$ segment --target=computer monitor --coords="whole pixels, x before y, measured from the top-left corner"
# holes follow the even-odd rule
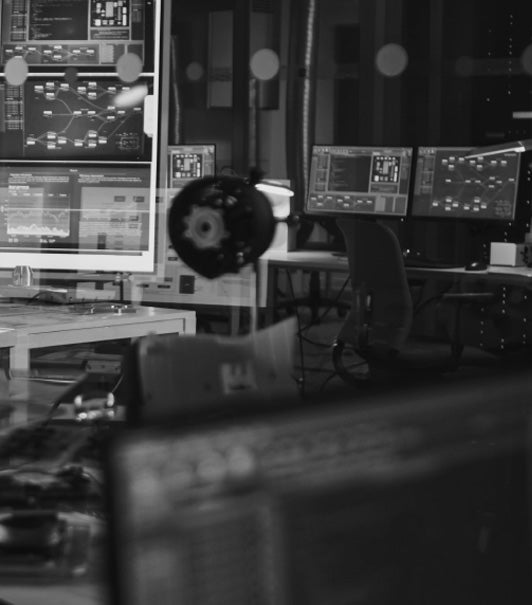
[[[142,63],[144,71],[153,71],[153,50],[154,0],[116,0],[112,2],[88,0],[0,0],[0,65],[4,64],[13,57],[22,57],[34,69],[56,66],[97,67],[113,66],[124,53],[136,54]]]
[[[143,99],[125,108],[116,103],[117,96],[132,88],[114,76],[100,76],[80,77],[71,83],[58,74],[46,78],[31,75],[22,86],[14,86],[0,80],[0,129],[2,136],[0,158],[40,160],[103,160],[118,161],[149,160],[152,155],[152,139],[145,132],[145,109]],[[140,78],[138,83],[145,84],[149,92],[153,95],[153,87],[147,79]]]
[[[305,209],[306,214],[321,216],[352,215],[370,215],[378,217],[403,217],[407,215],[409,188],[411,175],[413,147],[385,147],[314,145],[312,149],[309,185]]]
[[[109,271],[153,271],[154,257],[155,186],[149,181],[153,178],[149,163],[99,164],[24,163],[4,162],[0,165],[0,268],[12,268],[18,265],[27,265],[35,269]]]
[[[259,414],[253,404],[220,421],[117,432],[109,452],[108,486],[111,506],[112,578],[116,605],[158,603],[214,603],[279,605],[342,604],[376,605],[465,603],[472,605],[530,601],[530,554],[527,530],[529,503],[526,481],[525,450],[532,384],[526,371],[506,379],[488,379],[479,392],[478,378],[448,383],[444,386],[394,391],[393,396],[377,395],[290,407],[290,401],[284,401],[284,410]]]
[[[469,219],[487,221],[511,221],[515,219],[517,200],[520,165],[520,154],[514,151],[503,152],[499,154],[467,158],[468,147],[418,147],[414,186],[411,208],[411,215],[415,217],[434,218]]]
[[[215,157],[215,144],[191,144],[189,145],[172,145],[168,147],[168,186],[170,189],[181,188],[191,180],[214,175],[216,170]]]

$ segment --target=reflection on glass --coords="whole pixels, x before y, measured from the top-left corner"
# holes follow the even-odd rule
[[[27,77],[28,73],[28,66],[26,62],[23,58],[19,57],[14,57],[8,60],[5,66],[5,76],[8,83],[13,86],[18,86],[22,85],[25,81]]]
[[[250,61],[250,68],[253,75],[260,80],[269,80],[275,77],[279,71],[279,57],[274,51],[268,48],[263,48],[254,53]]]
[[[402,45],[391,43],[383,46],[379,49],[376,55],[376,64],[377,68],[382,75],[389,77],[395,77],[401,74],[406,69],[408,62],[408,54]]]
[[[136,81],[142,73],[142,62],[138,55],[131,53],[124,53],[118,60],[116,66],[119,78],[124,82],[130,83]]]
[[[189,81],[198,81],[202,79],[204,75],[205,71],[203,66],[198,62],[193,61],[187,65],[185,70],[186,76]]]

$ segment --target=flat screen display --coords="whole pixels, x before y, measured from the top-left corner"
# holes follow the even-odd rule
[[[168,184],[169,188],[177,188],[182,187],[191,180],[215,174],[215,144],[192,144],[190,145],[179,145],[169,146],[168,151],[169,170],[168,171]]]
[[[316,144],[312,149],[309,188],[305,209],[308,214],[328,215],[347,214],[351,215],[406,216],[408,208],[408,197],[411,174],[413,149],[409,147],[322,146]]]
[[[73,83],[61,78],[35,78],[31,77],[22,86],[13,86],[0,81],[0,130],[2,137],[0,148],[0,158],[47,160],[55,159],[94,160],[148,160],[151,156],[151,139],[144,133],[144,104],[143,99],[128,107],[120,107],[115,101],[118,95],[129,90],[130,86],[113,77],[101,77],[79,78]]]
[[[418,151],[411,214],[418,217],[511,221],[515,218],[520,166],[520,155],[514,151],[492,155],[468,158],[469,147],[420,147]]]
[[[113,66],[124,53],[137,54],[146,72],[153,69],[153,55],[151,48],[153,37],[153,2],[149,0],[120,0],[108,1],[86,0],[3,0],[1,4],[0,55],[0,64],[4,64],[13,57],[22,57],[30,66]]]
[[[26,265],[38,269],[112,271],[152,271],[154,259],[153,223],[155,212],[154,188],[150,188],[150,166],[137,164],[124,165],[39,165],[3,164],[0,168],[0,268],[11,268],[18,265]]]

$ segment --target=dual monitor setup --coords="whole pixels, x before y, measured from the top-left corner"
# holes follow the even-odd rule
[[[306,214],[318,216],[336,216],[343,215],[405,218],[409,216],[423,218],[493,221],[514,221],[516,214],[520,164],[520,156],[515,150],[487,156],[468,156],[471,150],[465,147],[388,147],[315,145],[312,149],[309,189],[305,208]]]

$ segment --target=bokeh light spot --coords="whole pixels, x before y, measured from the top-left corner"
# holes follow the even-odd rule
[[[186,66],[185,73],[189,81],[197,81],[201,80],[204,76],[205,71],[202,65],[198,62],[191,62]]]
[[[280,66],[279,58],[276,52],[271,49],[264,48],[254,53],[250,61],[250,68],[252,73],[257,79],[266,81],[272,79],[278,74]]]
[[[383,75],[387,77],[395,77],[401,75],[407,67],[408,61],[408,54],[404,47],[395,43],[390,43],[381,47],[377,53],[375,61],[378,71]]]
[[[70,86],[74,86],[77,80],[78,74],[78,70],[74,67],[67,67],[65,70],[65,79]]]
[[[125,53],[118,59],[116,67],[119,78],[124,82],[130,83],[136,81],[142,73],[142,62],[139,56],[133,53]]]
[[[28,74],[28,63],[21,57],[13,57],[6,62],[4,70],[5,77],[8,83],[13,86],[20,86],[26,81]]]

